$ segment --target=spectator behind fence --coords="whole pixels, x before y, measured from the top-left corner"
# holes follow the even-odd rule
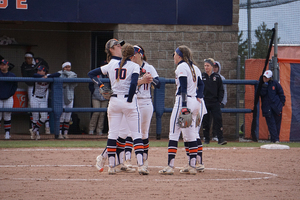
[[[10,62],[8,62],[8,67],[9,65],[8,71],[10,71],[16,66]],[[6,59],[4,57],[0,55],[0,60]]]
[[[17,82],[5,81],[0,81],[0,108],[12,108],[13,106],[13,96],[15,93],[17,89]],[[4,119],[5,139],[10,139],[11,121],[11,112],[0,112],[0,127],[1,129],[2,114]],[[0,63],[0,77],[16,77],[14,73],[8,71],[9,67],[9,62],[6,60],[2,59]]]
[[[277,81],[272,79],[272,71],[268,70],[266,71],[265,71],[262,78],[264,83],[263,82],[262,87],[260,92],[261,100],[262,104],[261,105],[262,113],[266,120],[268,128],[270,134],[270,138],[271,142],[275,143],[279,143],[279,137],[281,125],[282,115],[282,109],[285,104],[286,99],[283,90],[281,86]]]
[[[215,73],[219,74],[223,82],[225,79],[225,77],[221,75],[221,70],[222,68],[221,64],[217,61],[215,61],[213,68],[214,73]],[[225,84],[223,84],[224,92],[224,96],[220,106],[222,108],[224,108],[227,103],[227,85]],[[212,141],[218,141],[218,139],[216,131],[213,129],[212,133],[213,137],[212,136]],[[212,115],[210,115],[210,123],[208,124],[211,124],[212,120]],[[214,125],[213,126],[214,128]]]
[[[31,108],[47,108],[48,106],[48,97],[47,93],[49,88],[49,82],[34,82],[32,94],[31,103],[30,101]],[[33,125],[31,129],[29,129],[29,130],[31,134],[31,139],[35,139],[36,140],[40,139],[39,129],[46,121],[48,116],[48,112],[32,112],[32,123]],[[42,65],[41,65],[37,67],[38,72],[33,75],[34,78],[53,78],[58,77],[61,75],[59,73],[47,74],[47,70],[46,66]],[[39,118],[39,113],[41,116],[40,120]]]
[[[22,77],[33,77],[33,76],[37,71],[38,66],[43,65],[47,71],[49,71],[49,67],[47,62],[43,59],[38,57],[36,58],[34,58],[34,54],[31,52],[26,52],[25,55],[25,60],[22,64],[21,67],[21,71]],[[28,87],[27,91],[28,97],[28,107],[31,107],[31,103],[30,105],[32,95],[33,93],[34,82],[24,82],[26,83]],[[46,134],[50,134],[49,115],[47,115],[47,118],[45,124],[45,132]],[[32,113],[30,113],[30,120],[32,123]],[[49,93],[47,90],[47,100],[48,98]],[[33,127],[33,124],[31,124],[30,127]]]
[[[79,84],[75,83],[63,83],[63,108],[73,108],[74,100],[74,91],[75,87]],[[70,125],[71,115],[73,113],[69,112],[63,112],[60,118],[60,130],[58,139],[65,139],[69,138],[68,135],[69,127]],[[59,77],[64,78],[77,78],[77,74],[75,72],[71,71],[71,62],[67,61],[64,61],[62,64],[62,70],[61,70],[57,73],[59,73],[62,75]]]
[[[217,134],[218,140],[218,144],[223,145],[227,144],[227,140],[226,142],[223,137],[223,132],[222,115],[220,107],[224,96],[224,92],[222,80],[219,74],[213,72],[214,61],[212,58],[204,59],[204,63],[205,73],[202,74],[202,79],[204,83],[204,99],[207,110],[207,114],[203,116],[203,132],[205,139],[204,145],[205,144],[209,144],[210,140],[209,131],[210,133],[210,115],[212,115],[214,123],[213,129],[214,129]]]
[[[89,127],[89,134],[93,135],[96,128],[96,133],[99,135],[103,135],[103,131],[104,123],[105,112],[93,112],[92,116],[90,120]],[[89,89],[92,95],[92,104],[93,108],[107,108],[108,104],[108,100],[103,97],[100,93],[99,90],[99,86],[95,83],[91,82],[93,83],[89,83]],[[107,76],[103,75],[98,75],[97,77],[100,81],[100,78],[107,78]],[[104,83],[105,86],[109,88],[110,88],[110,84],[108,83]]]

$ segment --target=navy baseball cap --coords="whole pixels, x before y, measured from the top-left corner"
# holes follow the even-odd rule
[[[0,64],[4,63],[2,64],[6,65],[10,62],[6,61],[8,60],[2,59]]]
[[[37,70],[38,68],[38,70],[47,72],[47,70],[45,66],[43,65],[39,65],[41,66],[38,66]]]

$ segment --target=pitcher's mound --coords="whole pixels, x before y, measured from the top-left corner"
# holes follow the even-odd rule
[[[260,146],[260,148],[265,149],[290,149],[290,147],[286,145],[278,144],[266,144],[268,145],[264,145]]]

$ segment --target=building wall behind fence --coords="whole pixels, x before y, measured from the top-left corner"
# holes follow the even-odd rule
[[[201,71],[204,72],[203,59],[211,57],[220,62],[222,66],[222,75],[227,79],[236,79],[236,63],[238,52],[238,23],[239,1],[233,0],[233,24],[229,26],[184,25],[161,25],[129,24],[100,24],[60,23],[38,22],[0,22],[1,28],[1,35],[5,35],[11,38],[15,38],[19,44],[29,44],[33,46],[24,45],[0,47],[0,54],[17,66],[11,71],[21,77],[20,67],[24,59],[24,54],[26,50],[30,50],[34,52],[36,56],[44,58],[49,64],[51,74],[61,69],[61,61],[68,60],[72,62],[72,70],[77,73],[80,78],[86,77],[91,68],[91,36],[93,32],[102,31],[114,31],[115,38],[122,39],[132,44],[139,44],[144,47],[148,58],[148,62],[155,67],[160,77],[170,78],[174,78],[175,67],[172,55],[176,47],[180,45],[186,45],[192,49],[196,63]],[[75,96],[74,107],[90,107],[90,94],[87,83],[80,83],[75,90]],[[226,138],[235,138],[235,114],[223,114],[224,133]],[[12,133],[21,133],[28,131],[28,121],[16,118],[12,123]],[[165,107],[169,108],[173,107],[175,92],[175,85],[166,85]],[[232,108],[236,107],[236,86],[227,85],[228,99],[227,108]],[[170,113],[164,113],[162,120],[162,137],[168,137]],[[90,113],[78,113],[80,120],[80,126],[87,130],[90,117]],[[150,137],[155,137],[156,133],[156,120],[154,112],[150,130]],[[25,83],[20,83],[19,88],[26,88]],[[14,126],[15,123],[21,126]]]

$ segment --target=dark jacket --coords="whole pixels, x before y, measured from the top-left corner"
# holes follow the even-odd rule
[[[9,98],[14,95],[17,89],[17,82],[5,81],[0,81],[0,100],[5,100]],[[4,73],[0,71],[0,77],[16,77],[14,73],[10,72]]]
[[[283,90],[280,84],[275,80],[269,80],[268,84],[264,83],[263,84],[260,93],[262,103],[261,106],[263,116],[268,116],[272,114],[271,110],[273,110],[277,115],[281,115],[283,106],[284,106],[286,100],[285,97]]]
[[[37,72],[37,68],[39,65],[43,65],[46,66],[47,71],[49,71],[49,67],[47,62],[44,59],[40,58],[34,58],[34,59],[33,63],[35,64],[30,64],[30,65],[25,62],[22,63],[21,70],[22,77],[33,77],[33,75]],[[27,85],[32,86],[34,85],[34,82],[25,82]]]
[[[223,84],[222,80],[219,74],[213,72],[209,77],[207,73],[202,73],[202,79],[204,83],[204,89],[203,93],[204,97],[204,100],[206,104],[221,103],[223,99],[224,95],[224,91]]]

